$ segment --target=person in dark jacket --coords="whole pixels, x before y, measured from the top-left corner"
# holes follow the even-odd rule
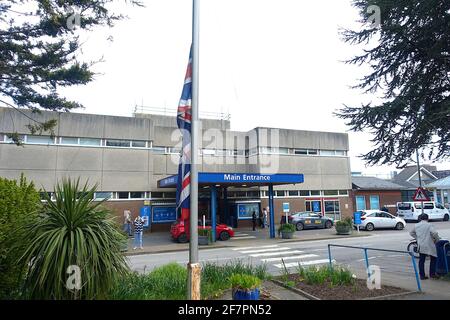
[[[253,231],[257,230],[256,229],[256,226],[257,216],[255,211],[253,211],[252,216],[252,221]]]
[[[381,211],[383,211],[389,213],[389,210],[386,206],[385,204],[381,209]]]

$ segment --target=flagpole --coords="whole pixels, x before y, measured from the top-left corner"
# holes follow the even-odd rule
[[[200,280],[201,272],[198,254],[198,163],[199,127],[198,111],[199,89],[199,4],[200,0],[193,0],[192,38],[192,107],[191,112],[192,116],[191,127],[191,168],[190,177],[191,181],[190,186],[190,238],[189,253],[188,276],[188,299],[193,300],[200,300]]]

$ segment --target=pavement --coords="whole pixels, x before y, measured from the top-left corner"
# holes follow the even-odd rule
[[[286,266],[290,273],[295,271],[299,264],[303,266],[317,266],[329,263],[328,244],[395,250],[400,252],[389,252],[373,250],[368,251],[370,265],[379,267],[382,285],[390,285],[403,288],[409,291],[417,291],[418,289],[411,257],[405,252],[410,239],[409,232],[415,224],[408,224],[406,230],[399,231],[389,230],[379,230],[372,232],[361,231],[358,235],[356,231],[352,236],[337,236],[334,229],[322,230],[307,230],[296,232],[296,238],[291,240],[277,239],[269,239],[267,231],[259,229],[254,232],[248,229],[238,229],[236,238],[223,242],[219,241],[200,250],[199,257],[201,263],[212,262],[222,264],[237,260],[254,264],[264,264],[271,275],[280,275]],[[146,235],[144,250],[132,251],[128,252],[128,259],[130,267],[137,272],[147,272],[156,267],[172,262],[176,262],[185,266],[189,260],[188,244],[179,244],[171,241],[169,235],[155,234]],[[358,278],[365,279],[367,273],[365,265],[364,250],[332,246],[332,257],[333,263],[348,267]],[[417,293],[402,297],[395,297],[390,299],[405,299],[428,300],[441,299],[450,300],[450,281],[440,280],[426,280],[420,282],[423,293]],[[450,239],[450,222],[438,222],[434,225],[443,239]]]

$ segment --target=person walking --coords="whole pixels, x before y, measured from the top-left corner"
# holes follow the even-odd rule
[[[441,240],[439,236],[433,225],[429,222],[429,218],[427,214],[423,214],[419,216],[420,222],[416,224],[414,228],[410,233],[411,236],[417,240],[419,255],[420,253],[419,266],[420,279],[425,280],[429,278],[425,276],[425,261],[428,256],[430,257],[430,266],[429,273],[431,278],[439,278],[436,274],[436,269],[437,251],[435,243]]]
[[[131,216],[131,211],[129,210],[124,210],[124,230],[128,235],[130,238],[132,235],[132,228],[131,223],[132,225]]]
[[[144,221],[142,217],[138,216],[137,216],[134,221],[134,234],[135,232],[134,246],[133,250],[136,250],[139,244],[139,248],[142,249],[143,249],[143,238],[142,240],[143,234],[143,229]]]
[[[253,211],[252,216],[252,223],[253,231],[257,230],[256,229],[256,224],[257,216],[255,211]]]
[[[262,211],[259,211],[258,223],[261,228],[262,228],[266,227],[264,225],[263,215],[264,216]]]
[[[264,227],[269,227],[268,218],[268,211],[265,207],[263,210],[263,219]]]

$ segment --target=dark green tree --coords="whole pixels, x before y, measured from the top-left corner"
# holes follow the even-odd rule
[[[26,266],[25,262],[20,263],[19,261],[26,249],[28,244],[24,241],[25,235],[24,226],[37,219],[37,215],[41,208],[40,196],[33,183],[29,183],[22,174],[19,180],[11,180],[0,178],[0,299],[7,299],[16,298],[19,293],[19,288],[22,282]]]
[[[405,166],[417,148],[423,148],[422,156],[431,160],[444,159],[450,157],[450,0],[354,0],[352,5],[360,11],[361,28],[357,30],[343,30],[342,35],[345,42],[355,45],[364,46],[362,53],[345,62],[350,64],[370,66],[371,71],[361,79],[355,88],[362,89],[367,93],[376,94],[382,98],[382,102],[377,104],[371,103],[359,106],[345,106],[335,114],[346,121],[352,131],[368,131],[373,134],[373,150],[361,156],[369,165],[380,164],[394,164],[400,167]],[[380,23],[370,23],[374,13],[370,6],[378,6],[381,17]]]
[[[37,112],[40,110],[69,111],[82,105],[75,101],[70,101],[58,94],[58,88],[76,85],[84,85],[93,80],[92,62],[85,62],[77,60],[77,54],[81,48],[81,44],[78,31],[83,30],[91,31],[98,26],[113,26],[115,22],[123,18],[123,15],[112,13],[108,6],[119,0],[2,0],[0,4],[0,105],[16,108],[19,113],[23,107]],[[51,130],[56,124],[55,119],[41,124],[30,117],[31,122],[28,128],[33,132]],[[138,0],[121,0],[136,5],[142,5]]]

